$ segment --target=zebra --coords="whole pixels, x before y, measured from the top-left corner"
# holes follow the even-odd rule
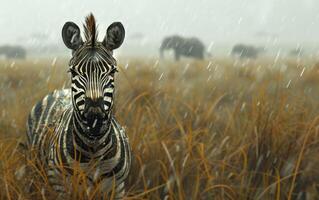
[[[117,65],[112,51],[122,45],[125,35],[125,30],[121,22],[114,22],[107,29],[105,39],[101,42],[97,41],[98,34],[94,15],[90,13],[86,18],[84,28],[85,42],[81,37],[80,28],[73,22],[66,22],[62,29],[62,38],[66,47],[72,50],[72,57],[69,63],[69,69],[71,80],[71,88],[55,91],[44,97],[42,101],[35,104],[30,113],[27,122],[27,143],[31,151],[31,157],[35,157],[38,165],[44,166],[51,187],[63,197],[68,194],[64,186],[69,183],[76,170],[71,168],[76,165],[85,172],[86,180],[89,186],[87,192],[91,192],[98,183],[104,195],[115,194],[115,198],[120,199],[125,195],[124,181],[128,176],[131,164],[131,150],[126,132],[115,118],[112,111],[114,101],[113,97],[115,89],[114,84],[114,76],[117,71]]]

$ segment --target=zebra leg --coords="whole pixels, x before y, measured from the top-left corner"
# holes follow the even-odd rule
[[[119,200],[123,199],[125,193],[124,182],[121,183],[115,186],[115,188],[111,189],[109,188],[112,188],[112,184],[106,186],[108,186],[103,189],[102,187],[102,191],[106,191],[104,192],[102,192],[102,196],[101,200],[106,199]],[[114,185],[113,186],[114,188]]]
[[[57,192],[58,194],[58,195],[57,199],[62,200],[68,197],[69,194],[66,189],[64,183],[63,185],[63,180],[67,177],[63,177],[63,174],[62,176],[61,172],[54,163],[54,161],[53,159],[49,159],[48,163],[49,165],[47,171],[48,180],[50,185],[52,186],[53,190]],[[68,180],[65,181],[69,182]]]
[[[117,186],[115,190],[115,197],[114,199],[118,200],[123,199],[125,193],[125,189],[124,185],[125,186],[124,182],[123,182],[118,185]]]

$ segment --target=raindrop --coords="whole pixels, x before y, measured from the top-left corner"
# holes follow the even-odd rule
[[[208,47],[207,50],[209,53],[211,51],[214,45],[214,42],[211,42]]]
[[[159,80],[161,80],[163,76],[164,73],[160,73],[162,74],[160,75]]]
[[[302,70],[301,75],[300,73],[300,77],[302,77],[305,70],[305,66]]]
[[[207,69],[209,70],[212,64],[212,62],[210,60],[206,68]]]
[[[156,68],[158,66],[159,60],[156,60],[153,66],[153,68]]]
[[[243,112],[246,106],[246,102],[243,102],[242,106],[241,107],[240,111]]]
[[[281,54],[281,48],[277,53],[275,58],[274,63],[277,63]]]
[[[259,65],[258,66],[256,70],[258,73],[262,67],[263,66]]]
[[[55,57],[52,61],[51,66],[54,66],[56,64],[57,58]]]
[[[185,112],[184,114],[184,118],[185,120],[188,115],[188,112]]]
[[[242,21],[242,17],[241,16],[238,20],[238,24],[240,25]]]
[[[290,88],[289,87],[291,83],[291,80],[289,80],[286,86],[286,88]]]
[[[186,73],[190,65],[188,62],[185,66],[183,73],[184,75]]]
[[[13,68],[15,66],[15,62],[14,61],[10,64],[10,68]]]

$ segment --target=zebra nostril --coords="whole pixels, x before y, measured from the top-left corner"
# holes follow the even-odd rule
[[[89,98],[85,98],[85,104],[84,113],[84,117],[86,117],[90,115],[103,115],[103,97],[98,97],[100,98],[93,99]]]

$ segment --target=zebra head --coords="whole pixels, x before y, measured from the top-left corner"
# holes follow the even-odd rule
[[[107,28],[106,35],[102,42],[97,41],[97,35],[96,24],[94,16],[91,13],[86,19],[84,26],[85,41],[82,40],[79,27],[74,22],[66,22],[62,30],[62,37],[65,45],[72,50],[72,57],[69,63],[69,71],[71,74],[71,83],[73,108],[75,111],[76,118],[89,127],[93,128],[97,126],[100,127],[107,122],[110,117],[113,103],[114,83],[114,75],[117,71],[116,66],[116,61],[113,56],[113,50],[121,46],[125,36],[125,30],[123,26],[120,22],[114,22]]]

